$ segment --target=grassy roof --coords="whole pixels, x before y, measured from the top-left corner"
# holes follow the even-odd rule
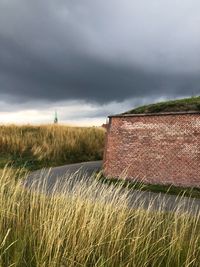
[[[152,113],[158,113],[177,112],[200,111],[200,96],[198,96],[196,97],[187,98],[183,99],[173,100],[162,102],[157,103],[143,106],[138,107],[134,109],[128,111],[122,114],[133,114]]]

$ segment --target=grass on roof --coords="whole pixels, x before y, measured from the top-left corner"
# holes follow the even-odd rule
[[[200,96],[196,96],[196,97],[187,98],[183,99],[173,100],[162,102],[157,103],[148,105],[141,106],[134,109],[128,111],[122,114],[132,114],[151,113],[159,113],[172,112],[199,111],[200,113]]]

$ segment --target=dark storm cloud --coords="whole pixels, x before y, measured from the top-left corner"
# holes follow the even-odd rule
[[[167,1],[162,0],[148,1],[119,0],[103,1],[92,0],[70,1],[37,0],[31,1],[1,0],[0,5],[0,97],[6,101],[24,102],[37,100],[54,101],[81,99],[89,102],[106,103],[112,101],[121,101],[131,98],[170,96],[183,96],[199,94],[200,88],[200,43],[199,16],[198,12],[200,5],[197,0]]]

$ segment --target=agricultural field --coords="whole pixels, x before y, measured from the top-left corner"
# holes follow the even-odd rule
[[[28,170],[33,170],[45,167],[49,167],[62,165],[70,163],[74,163],[86,161],[98,160],[102,159],[104,146],[105,130],[100,127],[73,127],[58,125],[34,126],[26,125],[28,126],[16,126],[14,125],[6,126],[0,125],[0,168],[3,168],[7,164],[15,168],[24,167]]]

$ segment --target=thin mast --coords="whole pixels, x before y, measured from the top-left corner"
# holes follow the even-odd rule
[[[57,111],[55,111],[54,124],[57,124],[58,122],[58,120]]]

